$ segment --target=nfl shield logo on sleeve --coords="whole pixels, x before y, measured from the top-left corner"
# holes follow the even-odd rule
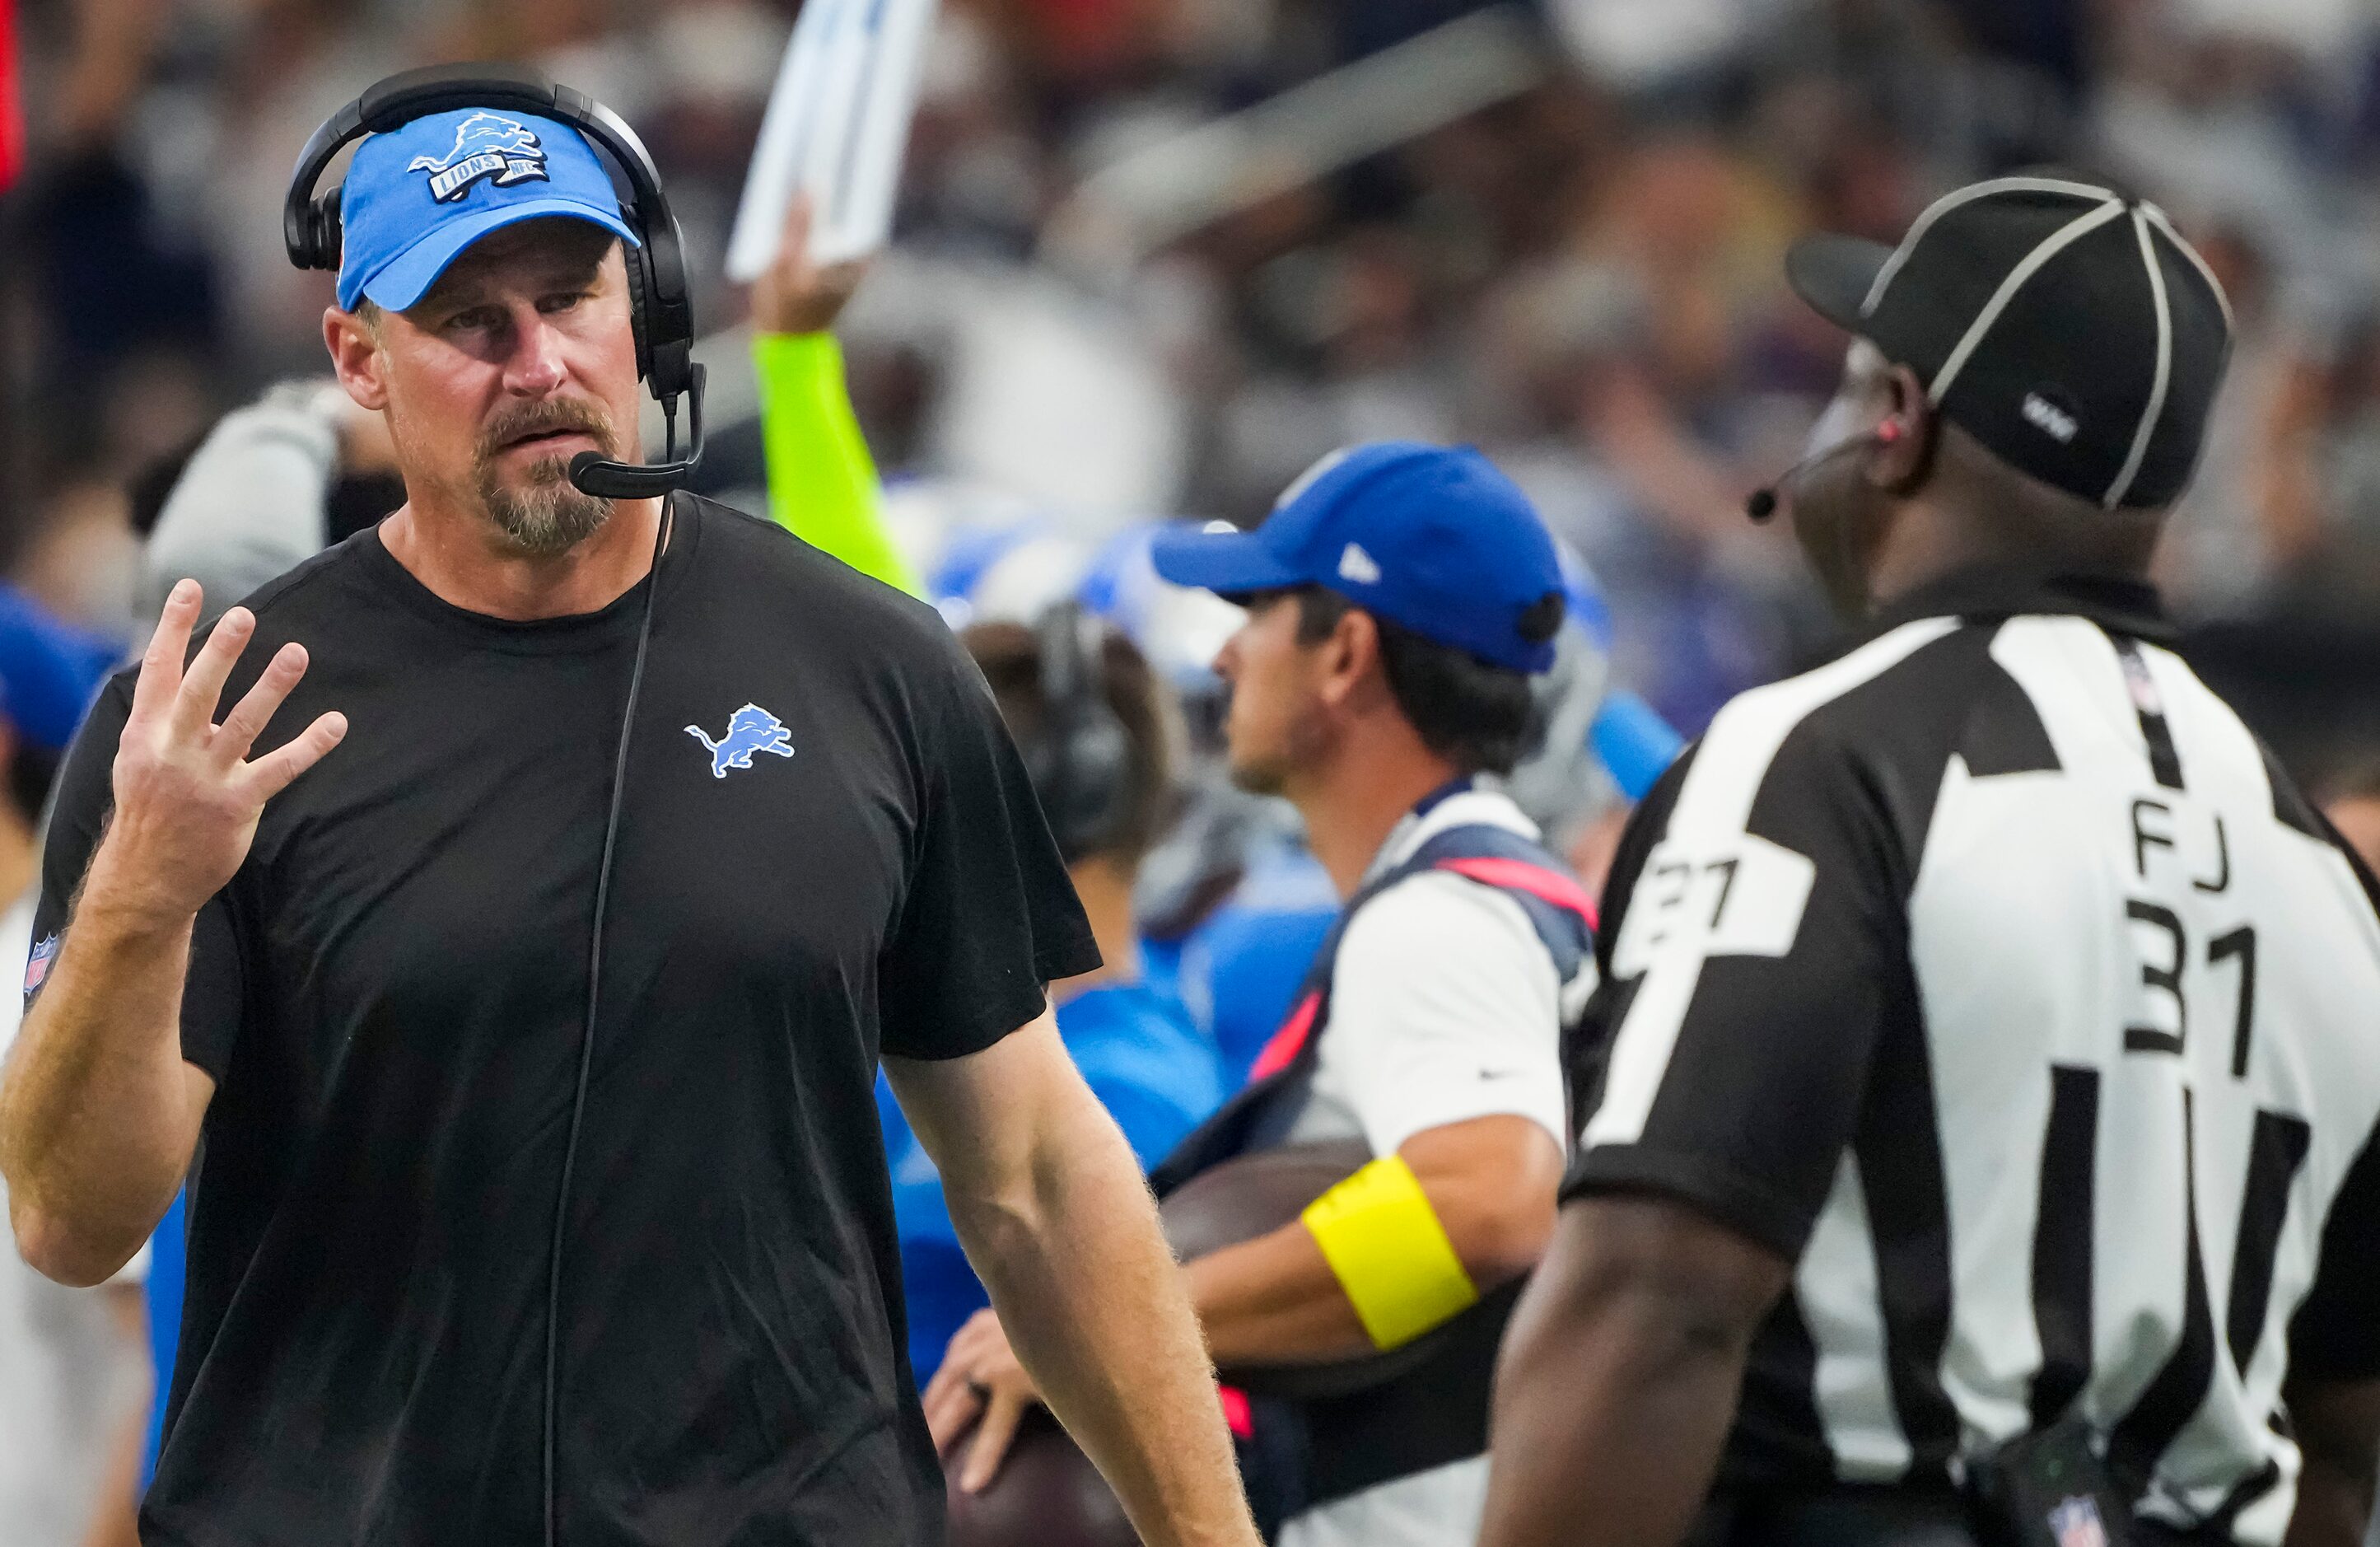
[[[2050,1512],[2047,1521],[2058,1547],[2108,1547],[2108,1540],[2095,1500],[2088,1496],[2070,1497]]]
[[[60,937],[55,933],[52,933],[33,946],[29,957],[24,978],[23,990],[26,995],[31,996],[44,981],[52,961],[59,946]]]

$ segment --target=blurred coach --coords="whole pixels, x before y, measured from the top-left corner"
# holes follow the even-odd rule
[[[1829,592],[1873,634],[1832,665],[1736,699],[1631,823],[1609,889],[1607,979],[1590,1019],[1612,1040],[1556,1243],[1504,1349],[1488,1546],[1862,1543],[2350,1547],[2362,1539],[2380,1432],[2380,929],[2370,878],[2232,712],[2177,656],[2146,570],[2167,511],[2187,485],[2228,350],[2228,309],[2212,275],[2153,204],[2048,175],[1970,186],[1927,209],[1898,249],[1817,237],[1790,260],[1796,289],[1855,336],[1840,389],[1785,491],[1798,536]]]
[[[1173,998],[1145,980],[1131,903],[1144,851],[1169,819],[1174,799],[1172,708],[1162,683],[1130,640],[1069,601],[1053,607],[1032,627],[1011,622],[974,624],[959,637],[986,676],[1101,951],[1098,969],[1052,985],[1055,1025],[1068,1054],[1145,1168],[1154,1165],[1223,1100],[1220,1062]],[[899,1228],[913,1370],[929,1385],[954,1334],[990,1302],[953,1228],[940,1176],[883,1082],[878,1088]]]
[[[646,162],[625,210],[582,128],[619,158],[625,128],[559,99],[545,117],[481,84],[490,101],[427,113],[363,140],[343,189],[344,256],[325,340],[348,394],[388,419],[409,503],[231,609],[186,664],[199,588],[179,585],[138,673],[114,681],[67,764],[35,930],[46,975],[0,1094],[0,1158],[24,1255],[57,1279],[96,1283],[130,1256],[190,1172],[189,1285],[167,1434],[142,1523],[151,1543],[915,1543],[937,1539],[942,1487],[904,1353],[893,1222],[871,1090],[879,1055],[946,1180],[953,1217],[1054,1400],[1153,1542],[1252,1541],[1206,1361],[1132,1156],[1068,1061],[1045,1011],[1045,984],[1094,966],[1092,942],[984,683],[935,615],[768,525],[686,496],[609,499],[578,487],[574,457],[636,457],[638,358],[656,326],[650,270],[633,293],[626,273],[671,226]]]

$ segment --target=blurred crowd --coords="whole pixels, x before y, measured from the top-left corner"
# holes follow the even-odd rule
[[[1777,282],[1782,243],[1812,225],[1891,239],[1937,191],[1979,174],[2053,161],[2102,171],[2155,196],[2218,264],[2242,319],[2238,354],[2206,466],[2165,555],[2170,596],[2192,618],[2359,616],[2380,594],[2380,21],[2364,0],[948,0],[929,57],[894,251],[847,319],[854,396],[880,465],[950,508],[997,494],[1088,537],[1151,515],[1252,518],[1297,470],[1337,444],[1388,435],[1478,443],[1515,473],[1598,574],[1615,614],[1614,672],[1689,732],[1727,698],[1824,648],[1824,624],[1779,536],[1742,520],[1742,496],[1792,460],[1841,345]],[[521,58],[613,105],[641,128],[672,182],[710,331],[743,314],[720,260],[795,0],[21,0],[30,173],[6,200],[5,298],[13,572],[67,616],[129,633],[141,490],[220,413],[285,375],[319,370],[325,276],[294,272],[281,253],[279,206],[295,152],[316,123],[384,72],[438,59]],[[760,484],[747,387],[719,388],[714,490]]]
[[[2156,200],[2216,266],[2239,315],[2236,352],[2201,475],[2170,529],[2161,577],[2177,611],[2200,627],[2357,629],[2380,652],[2380,3],[2315,0],[942,0],[890,250],[842,321],[852,400],[920,570],[954,624],[1026,617],[1062,591],[1126,624],[1177,688],[1227,628],[1207,616],[1141,629],[1133,586],[1149,522],[1177,516],[1250,523],[1318,456],[1358,440],[1474,442],[1513,475],[1587,568],[1572,594],[1583,627],[1555,698],[1592,713],[1609,678],[1690,736],[1731,695],[1811,662],[1836,636],[1785,534],[1744,520],[1743,499],[1793,461],[1840,369],[1843,339],[1782,287],[1783,248],[1813,226],[1892,241],[1936,194],[1982,175],[2057,163],[2108,176]],[[325,539],[343,535],[401,499],[376,427],[319,385],[329,276],[291,268],[280,235],[288,169],[313,127],[379,78],[417,63],[499,58],[529,62],[621,112],[654,150],[685,228],[712,380],[711,451],[699,487],[759,512],[769,498],[739,294],[720,274],[747,167],[798,0],[14,0],[29,161],[0,198],[0,570],[103,658],[154,616],[141,545],[203,435],[235,407],[313,459]],[[1156,984],[1178,994],[1236,1086],[1338,905],[1277,811],[1230,797],[1213,768],[1220,711],[1211,679],[1183,697],[1197,801],[1169,833],[1136,837],[1124,877]],[[1515,795],[1591,881],[1623,786],[1582,772],[1584,726],[1556,715],[1558,756],[1524,768]],[[2366,709],[2305,772],[2359,838],[2380,844],[2380,709]],[[69,729],[34,736],[12,696],[6,719],[52,763]],[[974,1301],[953,1305],[920,1346],[920,1372]],[[38,796],[1,822],[29,856]]]

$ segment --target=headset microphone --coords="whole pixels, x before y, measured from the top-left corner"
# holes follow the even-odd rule
[[[593,451],[578,453],[568,464],[567,476],[574,487],[593,497],[614,500],[638,500],[659,497],[680,486],[702,458],[704,449],[703,402],[706,371],[702,364],[689,364],[686,396],[688,421],[688,447],[684,458],[675,458],[676,420],[674,400],[663,402],[663,415],[667,426],[663,461],[645,465],[609,459]]]
[[[1900,420],[1888,419],[1866,434],[1836,444],[1803,457],[1768,484],[1755,491],[1746,498],[1744,508],[1746,517],[1755,523],[1765,523],[1773,517],[1779,504],[1780,492],[1786,484],[1813,466],[1859,444],[1871,441],[1888,445],[1898,441],[1904,432]]]

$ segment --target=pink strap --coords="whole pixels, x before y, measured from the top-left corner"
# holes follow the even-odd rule
[[[1300,1052],[1309,1034],[1319,1009],[1321,997],[1318,992],[1309,993],[1300,1002],[1265,1046],[1251,1069],[1249,1077],[1250,1083],[1264,1079],[1287,1067]]]
[[[1513,859],[1485,857],[1443,860],[1437,868],[1459,873],[1484,883],[1524,892],[1580,915],[1591,929],[1597,926],[1597,905],[1573,879],[1552,870]]]

